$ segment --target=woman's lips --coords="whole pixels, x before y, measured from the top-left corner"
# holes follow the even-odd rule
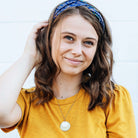
[[[78,65],[82,63],[82,61],[77,59],[67,58],[64,59],[69,63],[73,65]]]

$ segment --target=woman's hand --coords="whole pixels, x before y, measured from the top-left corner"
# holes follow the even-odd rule
[[[39,63],[41,62],[42,58],[40,53],[37,49],[35,40],[36,40],[38,30],[40,30],[40,29],[48,26],[48,22],[43,22],[39,23],[34,26],[27,39],[26,44],[24,51],[23,56],[26,56],[30,58],[31,60],[32,63],[33,61],[34,67]]]

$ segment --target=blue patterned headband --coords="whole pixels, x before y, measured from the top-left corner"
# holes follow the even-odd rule
[[[85,2],[81,0],[68,0],[58,6],[55,11],[54,14],[53,20],[54,19],[62,12],[68,8],[73,7],[77,7],[84,6],[88,8],[98,19],[102,27],[103,31],[105,30],[105,24],[103,19],[100,13],[92,6]]]

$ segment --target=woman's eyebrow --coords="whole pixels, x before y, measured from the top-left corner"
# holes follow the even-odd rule
[[[61,34],[69,34],[75,36],[77,35],[71,32],[61,32]],[[93,37],[87,37],[84,39],[91,39],[97,42],[97,39]]]
[[[69,34],[75,36],[77,36],[73,33],[69,32],[61,32],[61,34]]]
[[[87,37],[84,39],[91,39],[97,42],[98,40],[96,38],[92,37]]]

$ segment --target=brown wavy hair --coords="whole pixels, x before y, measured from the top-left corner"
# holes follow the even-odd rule
[[[73,14],[78,14],[91,23],[92,25],[95,29],[98,35],[98,41],[96,53],[94,58],[91,64],[87,69],[83,71],[82,80],[80,86],[85,89],[86,92],[90,95],[90,99],[91,99],[88,107],[88,111],[93,109],[97,106],[100,106],[105,109],[111,100],[113,96],[114,83],[111,81],[112,77],[113,55],[111,50],[112,40],[110,30],[104,17],[99,10],[95,7],[99,13],[100,13],[104,20],[105,24],[105,30],[103,30],[97,18],[90,10],[83,6],[79,7],[74,7],[68,8],[58,15],[54,21],[53,18],[54,12],[56,8],[54,9],[49,18],[47,27],[39,29],[37,33],[36,44],[37,48],[40,52],[42,56],[42,61],[37,67],[35,73],[35,82],[36,88],[35,88],[33,101],[37,100],[36,104],[42,104],[47,103],[53,98],[54,94],[52,88],[52,83],[54,78],[55,78],[57,71],[57,67],[52,58],[51,51],[51,39],[53,35],[54,31],[54,29],[60,21],[64,19],[65,17],[75,15]],[[94,6],[89,3],[90,5],[94,7]]]

